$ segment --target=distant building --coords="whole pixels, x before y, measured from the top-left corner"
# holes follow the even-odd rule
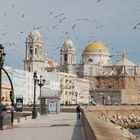
[[[14,90],[14,95],[15,99],[18,97],[22,97],[23,99],[23,104],[28,104],[28,103],[33,101],[33,74],[28,72],[22,71],[24,70],[14,69],[10,67],[5,67],[5,69],[8,73],[12,82]],[[8,76],[3,73],[3,84],[8,84],[10,86],[10,90],[11,90],[11,86],[9,81],[7,77]]]
[[[78,104],[76,103],[83,104],[88,104],[90,99],[89,90],[89,80],[85,79],[77,78],[77,76],[69,73],[66,73],[60,72],[60,94],[61,104],[65,105],[72,104]]]
[[[59,72],[51,71],[53,72],[49,72],[45,71],[47,72],[42,72],[42,75],[45,80],[45,84],[46,85],[42,86],[42,95],[40,96],[48,97],[58,96],[56,97],[60,96],[58,95],[60,90],[60,83],[59,76]]]
[[[90,90],[89,84],[89,80],[88,79],[76,78],[75,86],[76,90],[76,100],[77,104],[89,104],[90,100],[91,102],[91,97],[89,92]]]
[[[26,97],[25,95],[26,100],[23,100],[23,103],[27,105],[29,105],[33,104],[34,94],[34,83],[33,78],[33,74],[34,73],[25,71],[24,70],[26,79],[25,83],[26,89],[25,87],[26,92],[25,90],[26,95],[25,93]],[[39,95],[39,88],[40,87],[36,86],[36,95],[37,93],[36,98],[37,103],[39,103],[39,100],[37,99]]]
[[[74,79],[76,79],[76,75],[71,74],[67,73],[64,73],[60,72],[60,95],[59,95],[61,100],[61,104],[64,105],[72,104],[76,104],[76,89],[75,84],[76,80]]]
[[[10,67],[5,67],[5,69],[8,73],[10,77],[13,84],[14,90],[14,96],[15,98],[19,97],[23,97],[23,104],[29,104],[29,105],[33,104],[34,94],[34,86],[33,73],[31,72],[23,71],[25,70],[14,69]],[[43,77],[41,78],[45,79],[45,84],[41,90],[44,97],[45,95],[44,91],[50,90],[57,91],[57,97],[60,89],[59,74],[59,72],[41,72],[43,73],[38,73],[38,78],[39,80],[41,74]],[[5,86],[3,85],[7,85],[8,87],[8,93],[7,92],[7,91],[2,94],[3,97],[6,97],[5,99],[7,100],[7,96],[9,96],[8,94],[9,92],[10,94],[11,87],[10,83],[6,75],[3,73],[2,77],[4,78],[2,80],[3,88],[2,88],[5,92]],[[39,88],[38,83],[37,81],[36,88],[36,103],[39,104],[40,89]],[[46,96],[48,96],[49,93],[46,93]]]

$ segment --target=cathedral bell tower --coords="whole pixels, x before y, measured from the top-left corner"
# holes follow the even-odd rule
[[[43,46],[44,42],[42,37],[39,32],[35,27],[30,33],[26,39],[26,43],[25,41],[26,46],[26,50],[24,62],[24,70],[30,72],[38,71],[38,70],[42,69],[43,63],[44,63],[43,52]]]
[[[60,64],[63,66],[64,65],[68,65],[75,64],[76,63],[75,58],[75,50],[73,42],[69,39],[67,39],[64,43],[62,47],[61,46],[60,55],[60,62],[61,60]]]

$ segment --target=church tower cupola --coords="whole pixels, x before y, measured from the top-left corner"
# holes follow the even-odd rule
[[[61,59],[60,57],[61,65],[66,65],[75,64],[76,63],[75,58],[75,48],[73,42],[69,39],[67,39],[64,43],[62,47],[61,46],[60,55]]]
[[[26,47],[26,51],[24,63],[24,69],[25,71],[34,72],[35,68],[36,70],[36,65],[39,65],[37,64],[44,61],[43,54],[43,48],[44,42],[42,37],[37,28],[34,28],[30,33],[26,39],[26,43],[25,41]]]

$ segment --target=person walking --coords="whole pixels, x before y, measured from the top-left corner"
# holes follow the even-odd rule
[[[81,113],[81,109],[80,105],[77,105],[76,110],[77,115],[77,119],[80,119]]]

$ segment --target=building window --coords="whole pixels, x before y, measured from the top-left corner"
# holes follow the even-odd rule
[[[28,70],[30,73],[31,71],[30,66]]]
[[[37,48],[35,48],[35,56],[37,53]]]
[[[33,47],[31,45],[30,52],[31,56],[33,53]]]
[[[93,60],[91,58],[87,61],[92,62],[93,62]]]
[[[64,57],[64,61],[67,61],[67,54],[65,54]]]

